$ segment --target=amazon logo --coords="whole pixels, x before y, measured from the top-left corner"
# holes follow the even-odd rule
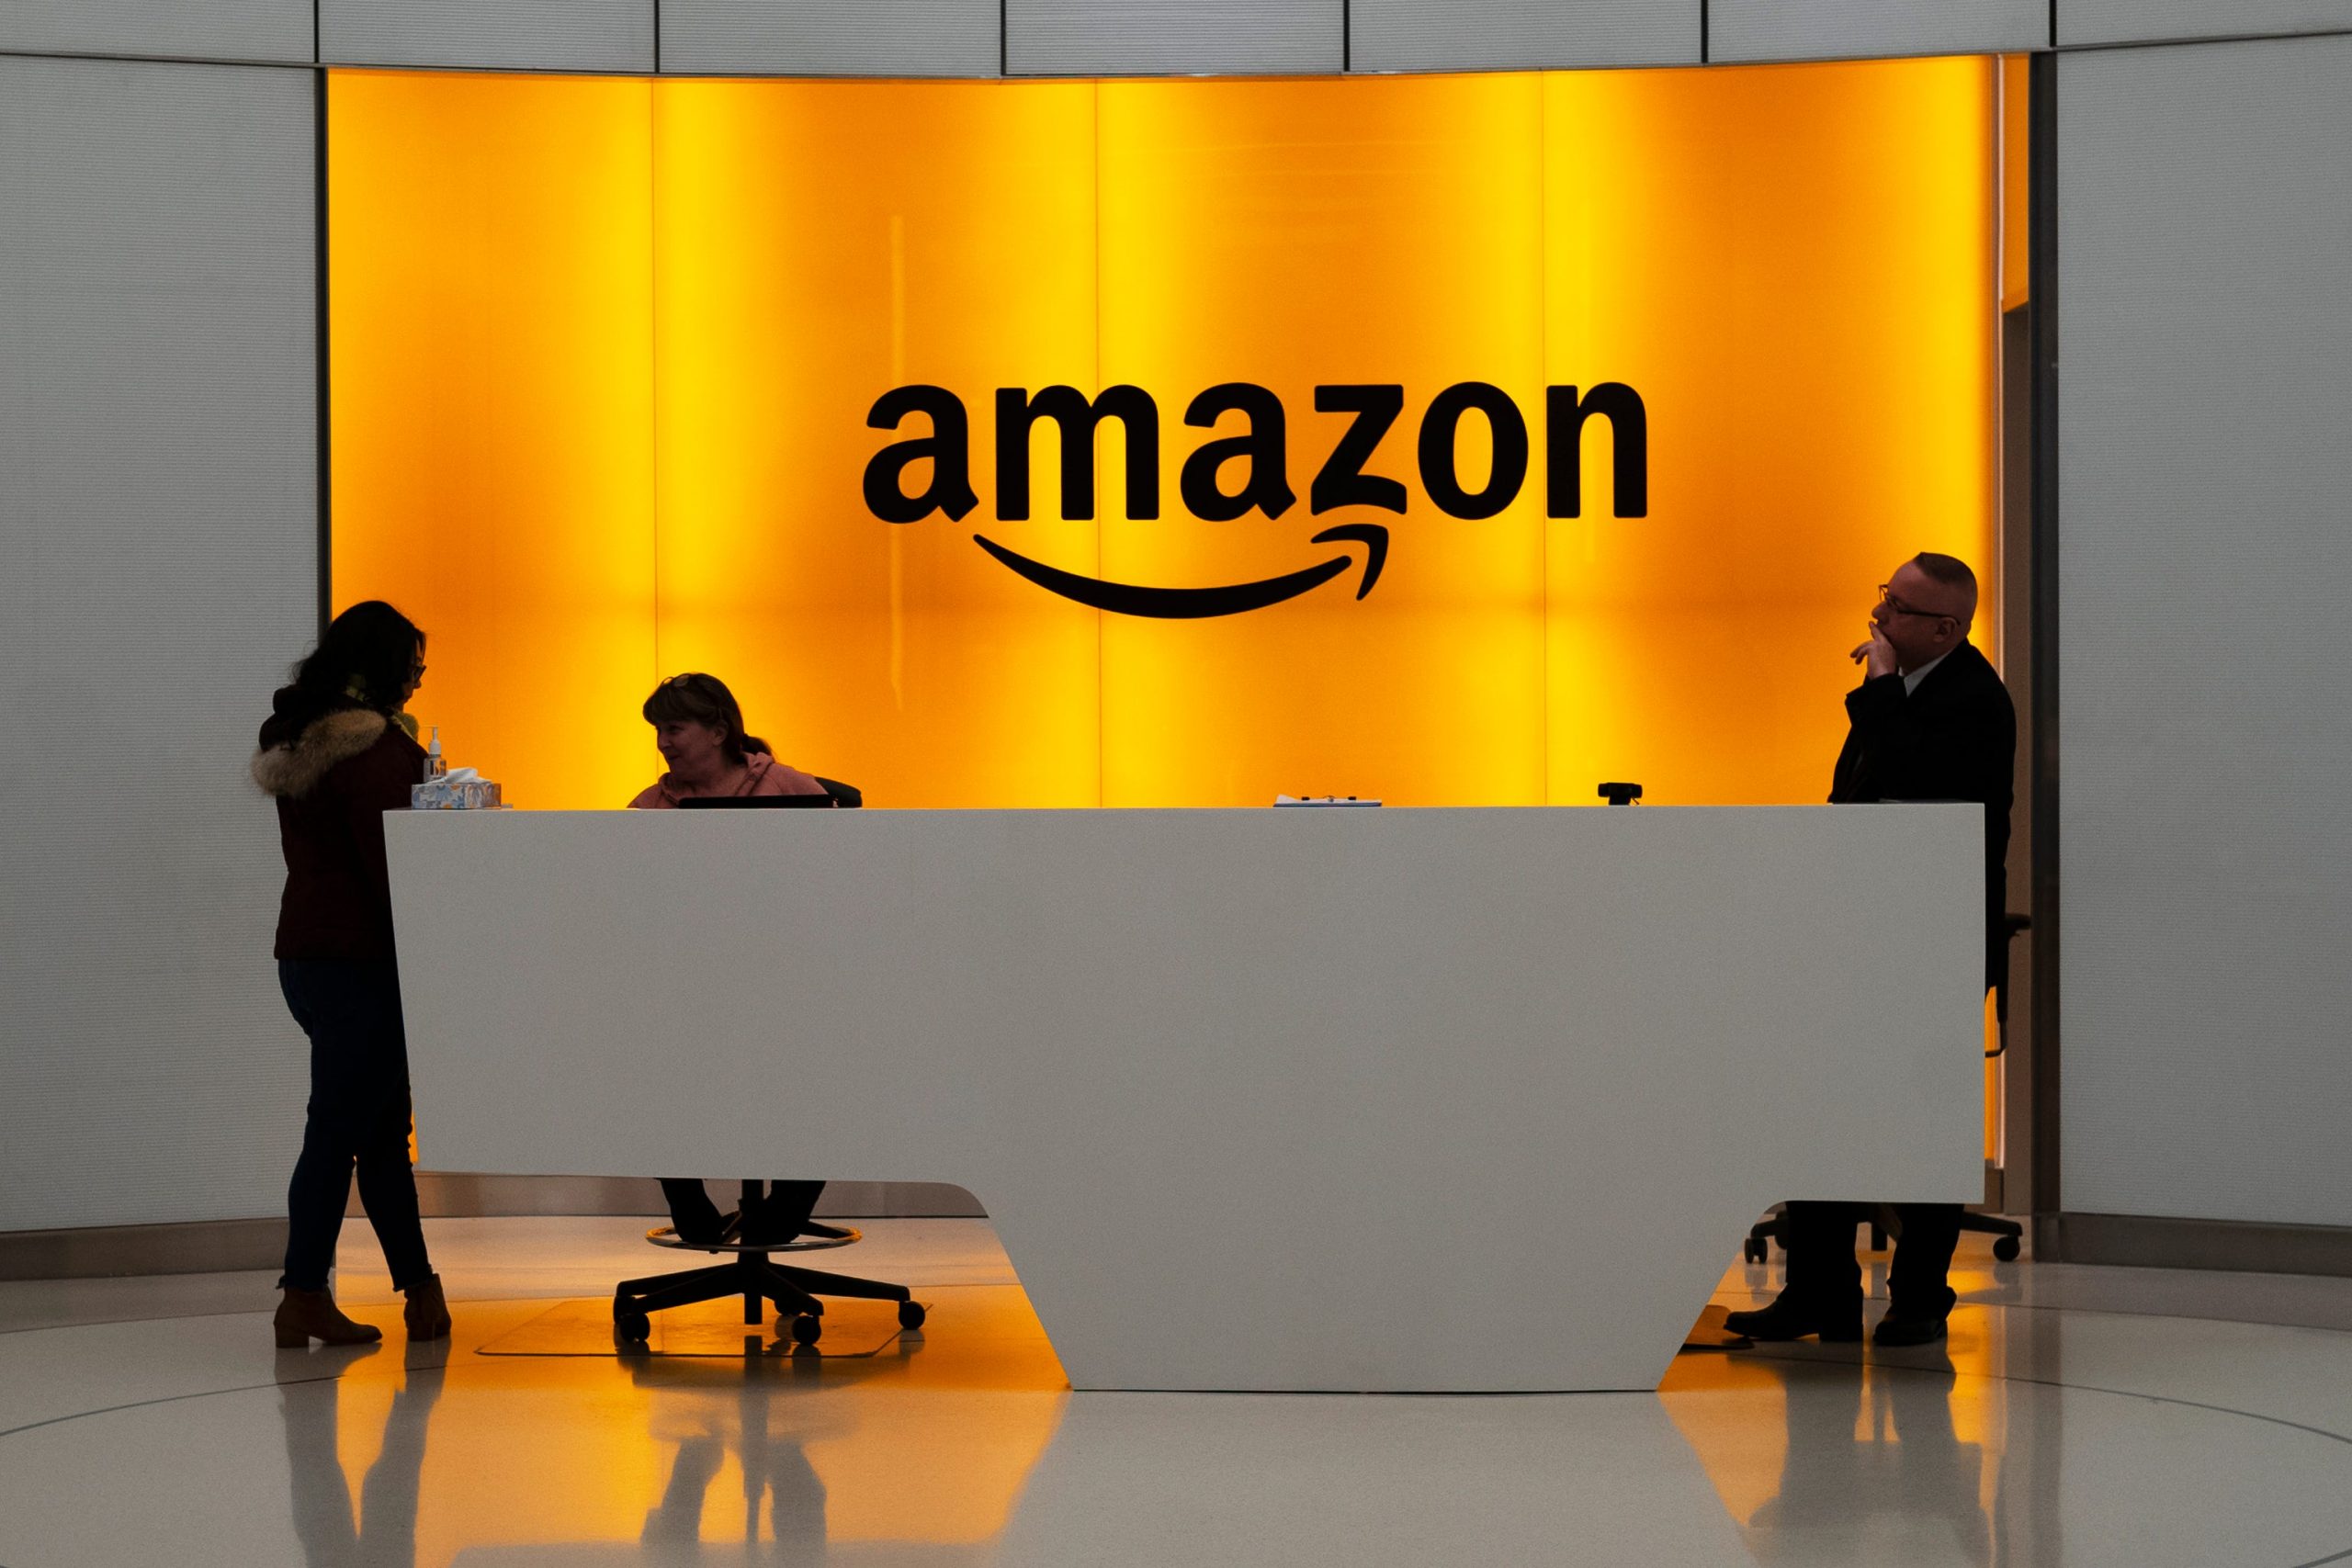
[[[1125,514],[1136,521],[1161,516],[1160,411],[1149,391],[1122,383],[1091,399],[1070,385],[994,390],[995,515],[1005,523],[1032,517],[1032,432],[1043,422],[1056,426],[1059,449],[1059,517],[1094,519],[1096,430],[1115,420],[1125,438]],[[1468,520],[1492,518],[1512,503],[1528,481],[1531,464],[1530,423],[1510,395],[1493,384],[1468,380],[1441,390],[1419,415],[1415,467],[1424,495],[1444,515]],[[1204,522],[1233,522],[1253,512],[1278,521],[1298,503],[1290,479],[1288,414],[1275,392],[1250,382],[1225,382],[1203,390],[1185,407],[1184,424],[1214,433],[1227,414],[1240,415],[1240,430],[1204,440],[1184,457],[1177,488],[1187,513]],[[871,405],[868,427],[899,433],[911,416],[924,416],[930,430],[888,443],[868,460],[862,483],[866,506],[877,519],[899,525],[939,513],[958,523],[979,503],[970,481],[971,420],[960,396],[940,386],[919,384],[891,389]],[[1200,619],[1265,608],[1308,592],[1347,573],[1353,558],[1346,550],[1272,579],[1213,586],[1126,584],[1069,572],[975,533],[974,543],[999,563],[1036,586],[1099,611],[1163,619]],[[1647,412],[1632,387],[1611,381],[1582,392],[1575,386],[1546,387],[1544,408],[1545,515],[1558,520],[1582,515],[1581,432],[1589,419],[1605,419],[1611,437],[1614,516],[1647,515]],[[1406,410],[1402,384],[1339,384],[1314,389],[1315,412],[1344,417],[1308,487],[1310,515],[1357,506],[1406,514],[1410,496],[1403,480],[1374,470],[1384,443]],[[1372,592],[1390,550],[1386,525],[1350,521],[1311,534],[1308,545],[1361,546],[1363,553],[1356,599]],[[1464,420],[1483,418],[1491,435],[1492,460],[1478,490],[1465,489],[1456,466],[1456,439]],[[928,463],[925,488],[909,494],[907,469]]]

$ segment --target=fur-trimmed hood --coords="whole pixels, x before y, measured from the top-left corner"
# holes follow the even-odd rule
[[[253,758],[249,771],[255,784],[269,795],[299,800],[311,793],[329,771],[341,762],[367,751],[384,733],[390,724],[385,716],[371,709],[352,707],[331,712],[308,723],[292,742],[261,749]]]

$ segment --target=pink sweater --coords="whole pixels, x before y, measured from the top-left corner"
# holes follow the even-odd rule
[[[814,777],[783,763],[765,752],[752,752],[746,756],[747,773],[740,787],[724,793],[739,796],[755,796],[822,794],[825,788]],[[671,774],[666,773],[628,803],[630,808],[675,808],[681,798]]]

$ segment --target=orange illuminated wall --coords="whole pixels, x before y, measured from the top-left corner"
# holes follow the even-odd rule
[[[637,705],[661,674],[718,672],[786,761],[863,786],[875,806],[1255,805],[1281,791],[1373,795],[1401,804],[1589,803],[1600,778],[1640,779],[1657,803],[1815,801],[1825,796],[1872,587],[1917,549],[1959,553],[1994,581],[1998,62],[1952,60],[1727,70],[1266,81],[854,84],[330,74],[329,179],[334,601],[390,597],[432,636],[418,716],[527,807],[617,806],[660,769]],[[1128,518],[1120,427],[1103,426],[1091,522],[1058,515],[1058,443],[1035,432],[1032,519],[996,515],[993,389],[1125,383],[1154,394],[1160,420],[1159,517]],[[1528,485],[1499,515],[1465,521],[1432,508],[1415,471],[1420,412],[1449,384],[1499,386],[1527,416],[1534,447]],[[955,390],[971,414],[974,512],[892,525],[866,511],[861,475],[892,433],[865,423],[878,395],[914,382]],[[1194,393],[1233,380],[1275,390],[1287,417],[1289,512],[1205,523],[1184,511],[1177,476],[1194,446],[1241,428],[1183,423]],[[1633,386],[1650,423],[1648,515],[1613,516],[1608,423],[1586,428],[1582,516],[1544,515],[1544,387]],[[1196,621],[1108,615],[1052,595],[990,559],[974,533],[1069,572],[1182,588],[1277,577],[1343,553],[1346,574],[1273,608]],[[1315,412],[1317,385],[1401,382],[1406,409],[1368,470],[1405,480],[1408,510],[1309,513],[1309,484],[1349,416]],[[1362,547],[1311,543],[1323,527],[1367,521],[1390,528],[1385,571],[1360,600]],[[1453,456],[1465,488],[1484,480],[1489,442],[1474,415]]]

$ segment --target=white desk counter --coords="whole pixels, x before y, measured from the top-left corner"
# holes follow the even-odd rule
[[[421,813],[387,819],[419,1139],[429,1167],[483,1172],[941,1180],[968,1187],[986,1207],[1074,1385],[1080,1388],[1511,1391],[1652,1388],[1758,1213],[1782,1198],[1973,1201],[1981,1191],[1981,811],[1966,806],[1849,807],[1295,810]]]

